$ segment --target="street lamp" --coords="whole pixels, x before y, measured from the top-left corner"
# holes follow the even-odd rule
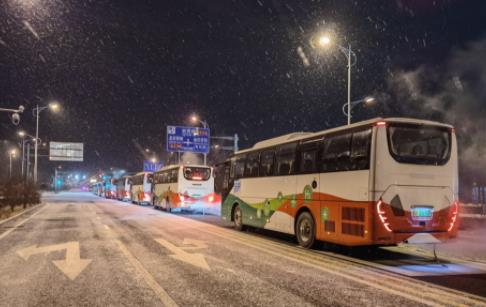
[[[371,96],[368,96],[364,98],[359,100],[352,101],[351,103],[347,103],[343,104],[342,109],[344,115],[350,117],[350,115],[349,115],[353,108],[359,104],[363,103],[365,105],[370,105],[374,104],[376,100],[375,98]]]
[[[196,115],[192,115],[190,119],[191,119],[191,122],[196,123],[200,123],[205,129],[209,128],[207,121],[202,120]],[[204,165],[207,165],[207,155],[208,154],[204,153]]]
[[[13,149],[9,151],[9,180],[12,176],[12,158],[16,158],[17,151],[14,149]]]
[[[347,92],[348,100],[348,110],[351,110],[351,67],[355,65],[357,61],[357,55],[352,51],[350,43],[348,47],[344,47],[336,43],[338,50],[343,53],[347,60],[347,66],[348,74],[347,72],[348,86]],[[312,43],[312,47],[326,48],[332,44],[333,44],[333,41],[329,35],[323,34],[316,39],[317,43]],[[348,125],[352,124],[351,123],[351,112],[348,112],[347,116],[348,118]]]
[[[36,132],[35,139],[38,140],[39,138],[39,113],[46,109],[50,109],[53,112],[58,112],[60,108],[60,107],[59,103],[55,102],[51,102],[46,106],[39,107],[39,105],[35,106],[37,107],[33,109],[33,114],[36,118]],[[38,175],[38,142],[35,142],[34,165],[34,183],[37,183]]]
[[[20,130],[19,132],[18,130],[18,134],[22,139],[22,155],[21,164],[22,162],[21,168],[21,172],[23,178],[24,176],[25,171],[25,167],[24,167],[26,159],[25,158],[25,146],[26,142],[31,141],[36,141],[36,138],[33,136],[29,134],[24,131]],[[28,137],[28,139],[25,138]],[[28,159],[30,158],[29,156]]]

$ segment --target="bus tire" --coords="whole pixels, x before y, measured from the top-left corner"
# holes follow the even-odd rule
[[[299,245],[305,248],[310,248],[314,245],[315,241],[315,234],[316,232],[314,219],[310,213],[306,211],[301,213],[298,217],[295,227],[295,234],[297,238]]]
[[[155,210],[156,209],[158,208],[157,202],[158,200],[156,196],[153,196],[152,200],[152,204]]]
[[[234,227],[235,229],[240,231],[244,229],[244,226],[242,222],[242,212],[240,207],[237,203],[234,208],[233,210],[232,219],[234,223]]]

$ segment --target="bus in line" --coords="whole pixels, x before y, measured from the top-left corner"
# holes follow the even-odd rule
[[[140,172],[130,177],[129,183],[130,187],[130,198],[131,202],[139,205],[146,204],[152,204],[152,192],[153,174],[150,172]]]
[[[113,178],[112,178],[105,181],[105,198],[110,199],[115,199],[116,197],[116,187],[117,179]]]
[[[246,226],[268,229],[295,235],[300,245],[309,248],[318,240],[349,246],[378,245],[393,245],[402,242],[436,243],[455,236],[458,228],[458,165],[456,137],[453,126],[431,121],[402,118],[379,118],[315,133],[294,133],[259,142],[249,149],[240,151],[219,166],[217,176],[223,177],[217,187],[222,194],[222,218],[233,222],[235,227],[240,230]]]
[[[213,170],[211,167],[196,165],[170,165],[154,173],[153,204],[155,208],[159,208],[171,212],[179,212],[183,210],[202,210],[215,204],[219,199],[214,193],[214,183]]]
[[[124,201],[131,201],[131,195],[130,190],[131,192],[130,180],[131,176],[123,176],[116,181],[116,196],[117,200]]]

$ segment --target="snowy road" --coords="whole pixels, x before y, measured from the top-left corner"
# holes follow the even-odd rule
[[[486,298],[422,281],[424,274],[408,276],[381,261],[376,261],[319,250],[304,250],[285,240],[252,232],[237,232],[226,227],[181,216],[116,201],[101,199],[86,193],[64,193],[44,198],[44,204],[18,217],[0,225],[0,306],[84,305],[89,306],[187,306],[192,305],[231,306],[355,306],[480,305],[486,305]]]

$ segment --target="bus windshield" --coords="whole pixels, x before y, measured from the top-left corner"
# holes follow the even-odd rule
[[[200,167],[184,167],[183,173],[185,178],[185,179],[189,180],[198,181],[206,181],[210,178],[211,174],[211,170],[210,168]]]
[[[451,134],[450,129],[443,127],[438,127],[418,125],[402,124],[391,124],[388,128],[388,141],[391,154],[396,161],[403,163],[430,165],[444,165],[449,160],[451,147]]]

